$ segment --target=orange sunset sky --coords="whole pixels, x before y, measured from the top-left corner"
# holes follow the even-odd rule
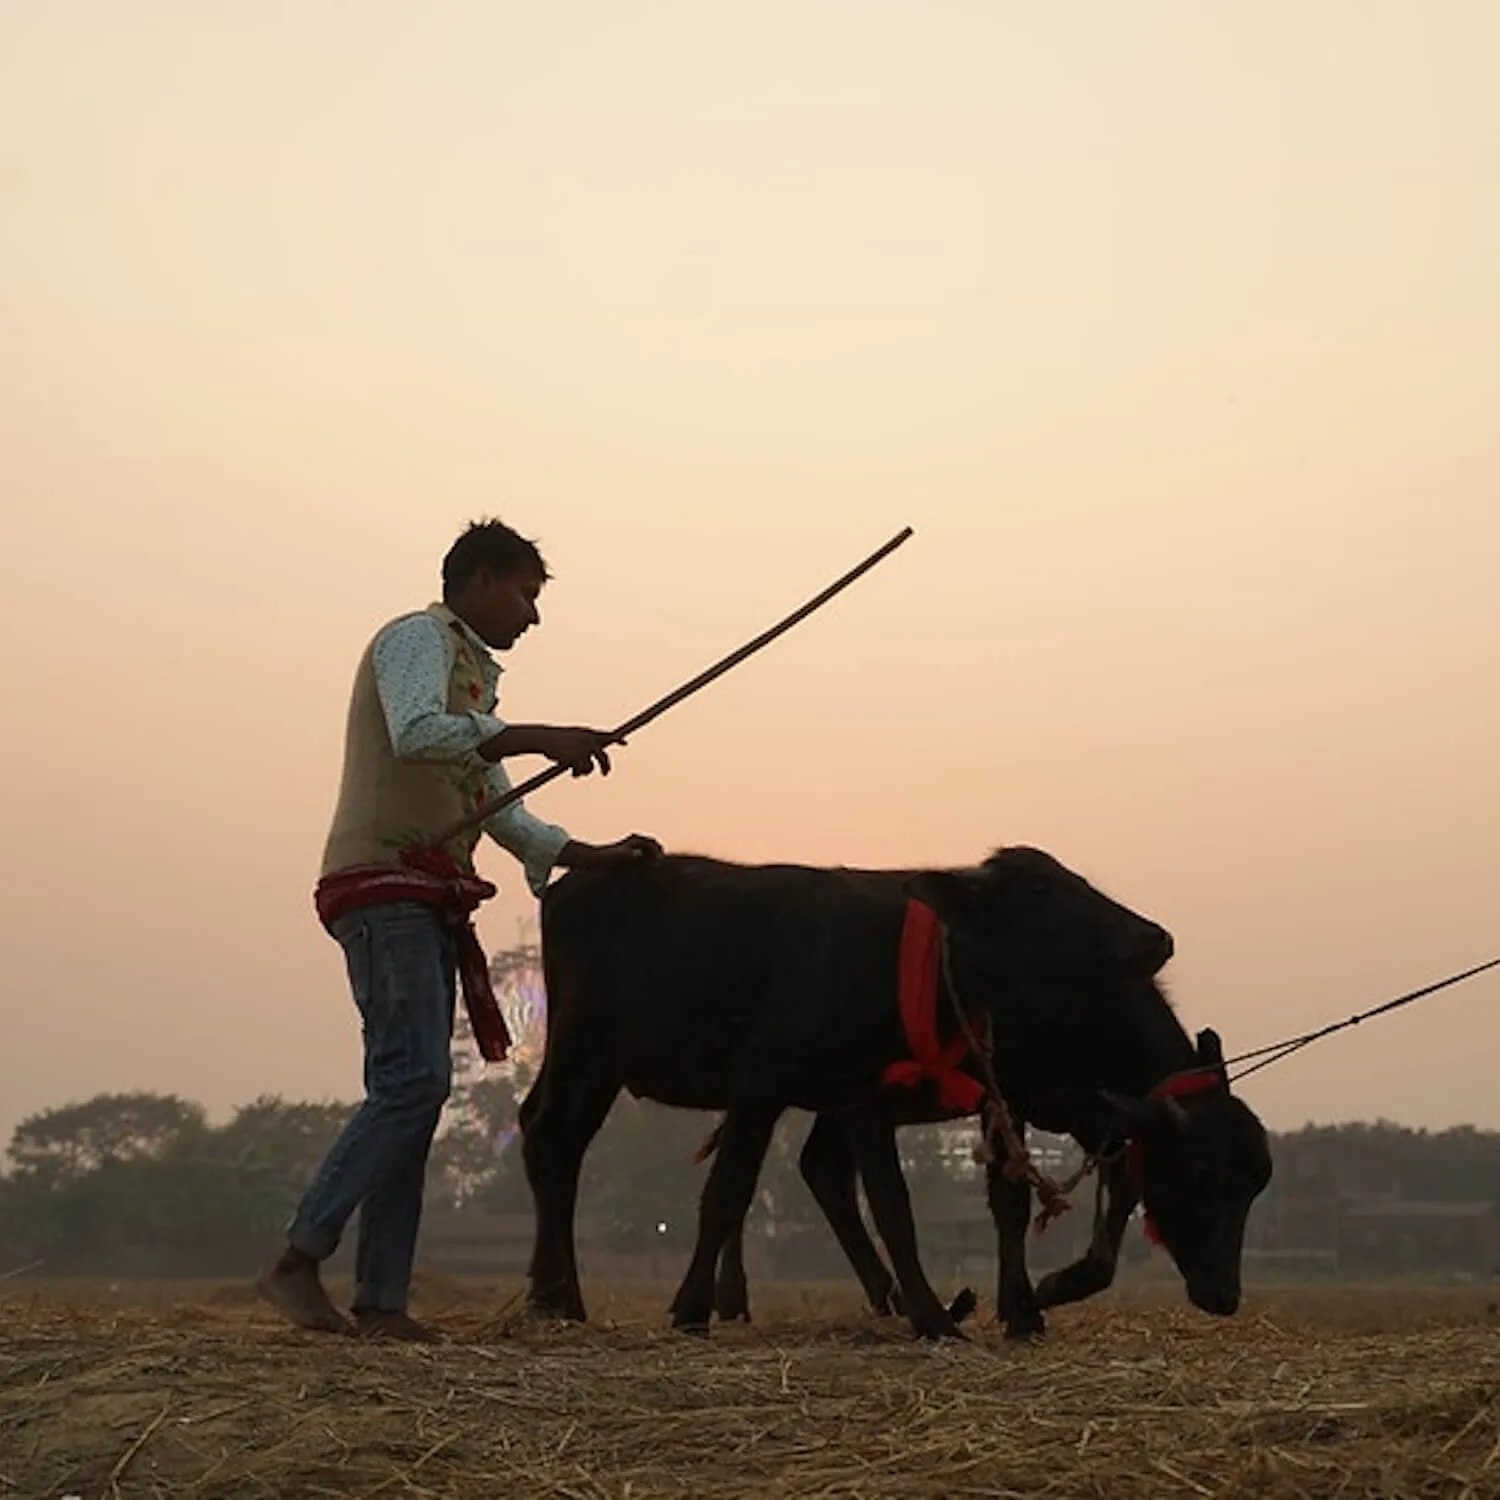
[[[1002,841],[1040,844],[1176,934],[1171,990],[1189,1026],[1216,1025],[1236,1050],[1334,1018],[1500,952],[1500,419],[1500,7],[1487,0],[1017,3],[1001,0],[590,1],[8,0],[0,8],[0,601],[6,644],[0,1134],[29,1111],[101,1090],[177,1090],[222,1113],[257,1094],[355,1097],[361,1058],[339,954],[311,912],[354,661],[382,620],[434,598],[439,557],[469,518],[495,512],[540,540],[555,573],[538,631],[508,659],[501,711],[519,719],[615,722],[779,617],[906,523],[917,537],[827,612],[633,741],[608,781],[556,782],[532,805],[586,839],[650,830],[671,846],[739,858],[870,864],[973,861]],[[1500,979],[1488,975],[1257,1077],[1246,1093],[1274,1127],[1357,1117],[1500,1127]],[[517,866],[491,845],[482,867],[506,887],[481,924],[498,946],[530,908]]]

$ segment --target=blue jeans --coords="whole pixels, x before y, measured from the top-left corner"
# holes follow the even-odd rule
[[[320,1261],[334,1253],[350,1215],[360,1208],[354,1310],[405,1311],[420,1221],[427,1155],[451,1086],[451,1042],[455,1005],[456,943],[434,908],[402,901],[355,911],[333,923],[332,932],[343,948],[351,987],[363,1022],[365,1099],[326,1155],[287,1232],[291,1246]]]

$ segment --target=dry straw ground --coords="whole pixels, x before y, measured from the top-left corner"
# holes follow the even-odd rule
[[[13,1282],[0,1309],[0,1500],[25,1497],[469,1497],[819,1497],[1108,1497],[1113,1500],[1177,1497],[1500,1497],[1500,1322],[1488,1291],[1342,1290],[1260,1292],[1236,1320],[1213,1323],[1158,1293],[1125,1295],[1055,1316],[1049,1340],[1037,1347],[1007,1346],[982,1314],[972,1343],[931,1348],[855,1312],[845,1290],[764,1289],[756,1325],[688,1342],[661,1329],[666,1288],[592,1293],[594,1321],[585,1328],[528,1327],[503,1306],[513,1288],[426,1283],[424,1308],[453,1338],[435,1349],[300,1337],[269,1321],[237,1287],[50,1287],[29,1292]]]

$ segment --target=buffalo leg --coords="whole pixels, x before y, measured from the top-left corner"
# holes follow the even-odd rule
[[[857,1168],[844,1131],[836,1121],[818,1114],[798,1161],[801,1173],[862,1284],[872,1310],[879,1316],[900,1315],[903,1310],[895,1280],[882,1260],[860,1214],[856,1192]],[[744,1223],[739,1224],[724,1245],[715,1290],[715,1312],[722,1321],[750,1320],[747,1278],[743,1258]]]
[[[569,1059],[559,1068],[553,1061],[554,1054],[566,1049],[552,1046],[521,1112],[523,1128],[523,1159],[534,1202],[536,1220],[529,1303],[538,1312],[575,1321],[586,1320],[578,1274],[574,1228],[579,1177],[585,1152],[608,1114],[620,1087],[617,1078],[601,1071],[592,1055]],[[568,1078],[568,1089],[559,1091],[554,1080],[559,1076]]]
[[[1090,1246],[1082,1258],[1044,1277],[1037,1287],[1037,1299],[1041,1307],[1053,1307],[1083,1300],[1107,1289],[1113,1282],[1124,1232],[1138,1199],[1123,1168],[1117,1164],[1109,1168],[1100,1185],[1103,1211],[1097,1212]]]
[[[867,1229],[857,1201],[857,1166],[845,1130],[831,1117],[819,1114],[799,1159],[802,1175],[861,1283],[873,1312],[878,1316],[902,1316],[904,1311],[900,1290]],[[715,1311],[721,1320],[749,1319],[748,1288],[743,1259],[743,1223],[727,1241],[721,1260],[715,1295]],[[950,1316],[961,1325],[974,1310],[976,1301],[971,1290],[965,1288],[949,1306]]]
[[[714,1305],[716,1268],[725,1243],[742,1228],[781,1108],[731,1109],[725,1118],[717,1150],[700,1201],[698,1236],[691,1263],[671,1306],[673,1327],[687,1332],[706,1333]]]
[[[900,1163],[894,1127],[886,1120],[862,1109],[849,1117],[850,1137],[859,1173],[862,1178],[875,1222],[895,1273],[909,1320],[919,1336],[926,1338],[964,1338],[951,1313],[942,1305],[926,1278],[920,1262],[909,1194]]]
[[[741,1219],[725,1242],[721,1256],[714,1294],[714,1310],[721,1321],[750,1321],[748,1285],[744,1262],[744,1221]]]
[[[1025,1339],[1042,1335],[1046,1329],[1043,1314],[1026,1265],[1026,1235],[1031,1215],[1031,1188],[1029,1182],[1006,1177],[1001,1160],[989,1161],[986,1171],[987,1197],[997,1234],[998,1266],[997,1303],[1007,1339]]]
[[[879,1316],[899,1315],[903,1309],[897,1284],[870,1236],[860,1212],[857,1196],[857,1165],[846,1130],[835,1119],[819,1113],[800,1154],[799,1165],[803,1177],[861,1283],[872,1310]]]

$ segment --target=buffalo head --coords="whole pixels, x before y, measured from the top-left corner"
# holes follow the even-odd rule
[[[1018,845],[999,850],[976,869],[926,872],[907,881],[908,893],[932,906],[942,919],[988,947],[991,970],[1049,972],[1086,967],[1151,977],[1173,956],[1173,938],[1162,926],[1116,903],[1044,851]]]
[[[1266,1131],[1254,1112],[1230,1091],[1219,1038],[1210,1030],[1197,1037],[1198,1070],[1168,1080],[1143,1101],[1104,1093],[1115,1135],[1130,1138],[1128,1159],[1147,1217],[1148,1230],[1167,1249],[1183,1276],[1190,1301],[1202,1311],[1219,1316],[1234,1314],[1241,1300],[1241,1259],[1246,1222],[1251,1205],[1272,1179],[1272,1162]]]

